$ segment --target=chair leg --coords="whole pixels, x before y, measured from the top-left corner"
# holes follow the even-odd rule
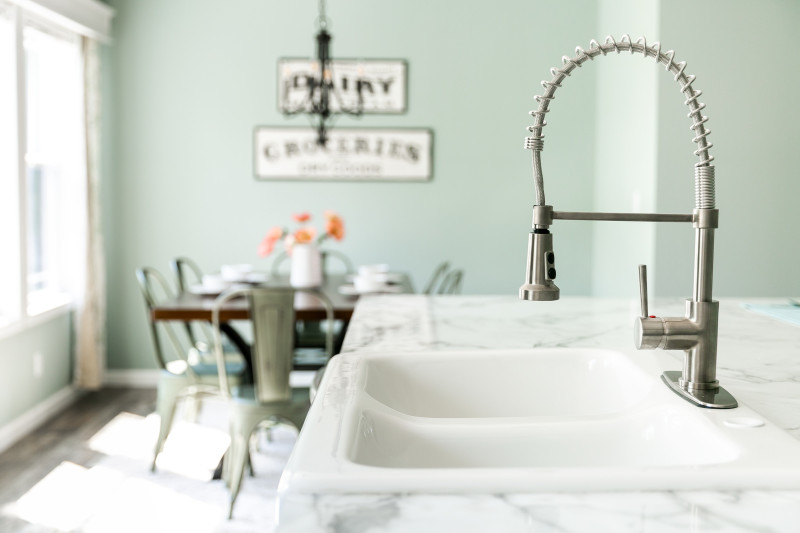
[[[239,435],[235,435],[231,441],[231,446],[229,450],[229,456],[225,458],[230,460],[229,479],[230,497],[228,519],[232,518],[234,505],[241,487],[245,464],[248,460],[249,454],[249,438]]]
[[[183,411],[185,415],[184,418],[190,422],[195,423],[198,419],[201,411],[202,405],[202,398],[195,396],[188,396],[183,403]]]
[[[174,417],[176,405],[180,390],[185,386],[185,380],[178,377],[169,376],[160,380],[158,385],[157,400],[157,406],[156,410],[160,418],[160,422],[159,433],[155,447],[154,454],[151,466],[151,471],[155,472],[157,458],[163,449],[164,444],[170,431]]]

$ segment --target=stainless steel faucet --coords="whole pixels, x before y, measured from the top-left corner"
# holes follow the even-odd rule
[[[710,132],[703,126],[709,119],[701,114],[706,105],[697,101],[702,92],[691,87],[696,77],[684,73],[686,62],[675,63],[673,50],[662,54],[659,42],[649,46],[643,36],[634,42],[626,35],[618,42],[609,36],[602,45],[592,40],[588,51],[577,47],[575,58],[562,57],[563,67],[551,69],[552,80],[541,82],[546,91],[536,98],[539,108],[531,112],[535,124],[528,129],[533,134],[525,139],[525,147],[532,150],[537,203],[533,207],[533,228],[529,236],[526,281],[519,289],[520,299],[536,301],[558,300],[560,291],[554,282],[556,275],[552,236],[549,229],[555,219],[566,220],[675,222],[692,222],[695,231],[694,277],[692,298],[686,301],[685,317],[659,317],[649,314],[647,290],[646,267],[639,265],[640,290],[642,311],[635,323],[635,345],[637,349],[683,350],[685,354],[682,371],[665,371],[661,379],[675,392],[685,399],[699,406],[711,408],[732,408],[738,406],[736,401],[716,380],[716,368],[719,304],[712,299],[714,231],[718,226],[719,212],[716,208],[713,158],[708,151],[713,145],[706,140]],[[545,203],[541,165],[544,119],[555,91],[568,76],[587,61],[611,52],[640,53],[664,65],[674,76],[685,96],[695,136],[692,141],[699,146],[695,153],[701,160],[695,165],[695,207],[692,214],[656,214],[569,212],[556,211]]]

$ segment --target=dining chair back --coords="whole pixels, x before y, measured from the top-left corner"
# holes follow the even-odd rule
[[[161,302],[172,298],[173,294],[165,277],[158,271],[149,267],[144,267],[136,270],[137,281],[145,302],[148,319],[148,323],[157,363],[160,369],[176,373],[184,371],[189,373],[193,372],[187,361],[188,351],[187,343],[181,340],[181,336],[173,325],[168,323],[157,323],[152,317],[153,308]],[[168,342],[170,357],[168,357],[164,349],[165,342],[160,333],[163,332]],[[184,364],[174,364],[175,360]]]
[[[174,275],[179,294],[189,291],[193,285],[202,283],[203,271],[195,261],[190,258],[183,256],[179,256],[170,261],[170,268]],[[203,351],[211,352],[212,335],[210,326],[207,322],[201,321],[186,321],[183,326],[193,345],[200,346]],[[230,345],[228,351],[232,351]]]
[[[446,274],[446,275],[439,286],[436,292],[441,295],[448,294],[452,295],[461,293],[461,287],[464,274],[463,270],[458,269],[456,270],[452,270]]]
[[[254,340],[252,348],[253,352],[253,366],[255,390],[255,399],[261,403],[288,400],[291,396],[291,389],[289,385],[289,376],[292,369],[293,357],[286,354],[293,354],[295,313],[294,312],[294,290],[276,290],[254,291],[249,294]]]
[[[188,291],[192,283],[202,283],[203,271],[194,260],[184,256],[180,256],[170,261],[170,267],[175,277],[179,292],[184,292]]]
[[[156,362],[160,370],[157,391],[156,410],[160,418],[160,427],[150,470],[155,470],[158,457],[162,450],[171,428],[178,402],[182,400],[189,400],[189,412],[193,415],[201,408],[202,397],[219,394],[219,381],[217,360],[210,351],[198,349],[181,325],[165,321],[156,322],[153,318],[153,308],[161,302],[173,297],[169,284],[164,276],[158,270],[148,267],[144,267],[136,270],[136,277],[145,303]],[[224,357],[226,378],[232,385],[240,383],[246,370],[246,364],[241,354],[226,352]]]
[[[305,357],[298,357],[294,369],[317,369],[321,367],[319,352],[323,347],[326,337],[331,332],[336,339],[336,345],[341,345],[345,329],[344,323],[339,320],[334,321],[332,326],[326,329],[321,321],[295,321],[295,344],[297,349],[306,349]],[[338,263],[339,270],[343,269],[343,274],[351,274],[355,272],[352,261],[344,254],[334,250],[321,250],[321,257],[323,274],[332,272],[334,262]],[[287,273],[282,271],[282,266],[289,261],[290,257],[285,251],[281,251],[275,258],[271,266],[271,273],[272,277]]]
[[[296,289],[288,287],[256,287],[226,291],[215,300],[212,310],[212,326],[214,337],[214,345],[219,371],[221,392],[229,401],[229,423],[231,444],[225,459],[223,476],[230,489],[229,519],[232,515],[235,502],[241,487],[244,470],[250,455],[250,440],[257,428],[264,425],[268,427],[281,422],[288,422],[299,430],[302,426],[310,404],[308,388],[292,388],[289,379],[293,364],[294,333],[295,313],[294,309],[296,292],[309,293],[308,297],[317,298],[326,310],[327,322],[333,321],[333,307],[329,299],[322,293],[313,289]],[[241,297],[247,297],[253,329],[253,344],[251,349],[254,384],[245,386],[232,386],[226,378],[227,370],[224,364],[220,318],[220,311],[227,301]],[[333,336],[329,332],[326,345],[329,356],[333,349]]]
[[[428,281],[422,291],[423,294],[430,295],[435,294],[439,285],[445,276],[450,266],[449,261],[444,261],[437,265]]]
[[[344,269],[343,273],[347,274],[351,274],[355,272],[354,266],[351,260],[344,254],[336,250],[324,250],[321,252],[322,258],[322,262],[323,272],[330,272],[331,261],[332,259],[339,263]]]

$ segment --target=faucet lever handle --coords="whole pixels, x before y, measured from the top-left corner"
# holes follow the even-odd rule
[[[648,303],[647,280],[647,268],[645,264],[641,264],[638,266],[639,272],[639,286],[640,292],[641,314],[642,318],[647,318],[649,316]]]

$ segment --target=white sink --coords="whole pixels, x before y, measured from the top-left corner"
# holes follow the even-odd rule
[[[800,489],[800,443],[746,406],[724,410],[703,409],[685,402],[659,381],[662,370],[675,368],[675,360],[664,353],[574,349],[523,350],[519,351],[437,352],[414,354],[345,354],[333,358],[281,481],[280,492],[291,490],[299,493],[584,491],[759,488]]]
[[[365,376],[364,391],[377,401],[401,413],[419,417],[450,418],[482,418],[543,416],[554,417],[590,416],[617,413],[627,410],[644,399],[652,385],[640,369],[624,354],[611,350],[550,349],[546,350],[496,353],[448,353],[434,358],[428,354],[399,357],[366,357],[363,372]]]
[[[709,423],[684,416],[676,409],[660,407],[639,411],[629,417],[547,423],[532,421],[495,424],[478,432],[474,426],[457,423],[421,423],[405,417],[396,417],[381,411],[363,410],[348,456],[354,463],[387,468],[588,468],[621,466],[632,467],[657,467],[675,465],[705,465],[733,461],[738,455],[738,449]]]

